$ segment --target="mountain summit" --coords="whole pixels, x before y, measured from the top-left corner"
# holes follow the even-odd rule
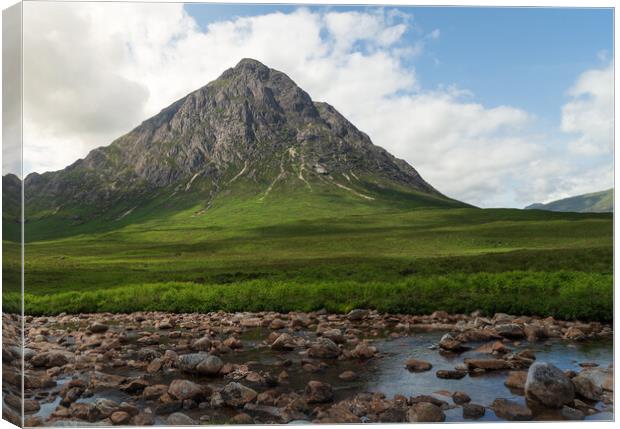
[[[41,174],[31,173],[24,182],[28,218],[59,216],[81,222],[105,215],[116,220],[128,211],[118,212],[122,208],[139,209],[143,202],[166,195],[169,200],[191,192],[194,203],[202,204],[202,213],[218,198],[233,194],[243,187],[244,195],[267,202],[273,193],[293,191],[328,192],[370,202],[387,198],[416,201],[418,205],[463,205],[445,197],[424,180],[413,167],[372,143],[370,139],[327,103],[315,102],[285,74],[252,59],[243,59],[233,68],[228,69],[216,80],[178,100],[109,145],[96,149],[63,170]]]

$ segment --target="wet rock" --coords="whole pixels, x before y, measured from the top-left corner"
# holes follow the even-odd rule
[[[504,383],[507,387],[514,389],[521,390],[525,390],[525,385],[527,378],[528,373],[525,371],[510,371],[506,380]]]
[[[110,417],[112,413],[119,410],[119,404],[112,400],[107,399],[103,398],[99,398],[93,404],[96,409],[101,417],[105,418]]]
[[[530,366],[525,385],[525,394],[527,399],[535,402],[550,408],[562,408],[562,406],[573,401],[575,394],[575,390],[571,381],[563,372],[553,365],[545,362],[538,362]]]
[[[148,386],[143,390],[142,395],[145,399],[154,399],[158,398],[164,394],[168,392],[168,386],[163,384],[158,384],[154,385]]]
[[[218,357],[213,355],[209,355],[202,361],[196,365],[195,370],[196,373],[204,375],[217,375],[222,368],[224,364],[222,360]]]
[[[504,324],[498,324],[494,326],[496,332],[503,337],[507,338],[516,339],[526,337],[523,328],[519,325],[515,323],[506,323]]]
[[[585,333],[581,330],[578,328],[573,326],[573,327],[568,328],[564,335],[564,339],[574,341],[581,341],[586,339],[587,337]]]
[[[255,423],[253,419],[249,414],[245,413],[239,413],[232,417],[228,422],[232,424],[236,424],[247,425]]]
[[[170,319],[166,318],[167,319],[162,319],[162,320],[156,323],[155,327],[158,329],[165,330],[172,329],[174,326],[173,322]]]
[[[547,333],[544,327],[536,324],[524,324],[523,330],[527,340],[531,342],[540,341],[538,340],[544,339],[548,337]]]
[[[36,354],[31,358],[30,363],[33,367],[42,367],[49,368],[62,366],[74,361],[74,357],[71,353],[63,351],[49,351]]]
[[[139,378],[133,378],[129,379],[124,383],[119,386],[119,389],[130,394],[140,393],[150,384],[147,380],[137,377]]]
[[[195,420],[185,414],[180,412],[176,412],[167,417],[167,424],[174,426],[192,426],[198,424]]]
[[[342,333],[340,329],[329,329],[331,330],[324,331],[322,334],[323,337],[328,338],[338,344],[341,344],[347,341],[345,337]]]
[[[467,374],[467,372],[458,370],[439,370],[435,373],[437,377],[443,379],[451,379],[453,380],[460,379],[464,378]]]
[[[275,350],[292,350],[296,348],[297,344],[293,336],[287,333],[281,333],[275,340],[271,345],[271,348]]]
[[[370,345],[365,341],[356,345],[356,346],[351,352],[351,357],[359,359],[369,359],[373,357],[377,352],[376,347]]]
[[[604,390],[613,391],[613,369],[609,368],[588,368],[581,371],[571,380],[574,386],[576,392],[580,397],[591,400],[601,400]]]
[[[328,424],[329,423],[346,423],[353,424],[362,422],[360,418],[345,407],[345,406],[336,404],[325,411],[321,411],[317,416],[317,418],[314,423]]]
[[[205,336],[197,340],[192,343],[192,349],[194,350],[201,351],[205,351],[205,352],[210,350],[212,343],[211,339],[210,338]]]
[[[565,406],[562,407],[561,412],[561,416],[566,420],[583,420],[585,416],[583,412],[579,410],[565,405]]]
[[[115,425],[120,425],[129,423],[129,422],[131,418],[130,414],[124,411],[116,411],[110,415],[110,421]]]
[[[286,322],[280,319],[275,319],[271,321],[270,326],[269,324],[270,329],[275,330],[284,329],[282,328],[286,327]]]
[[[456,353],[462,352],[469,349],[465,346],[464,346],[462,342],[454,338],[451,334],[447,333],[447,334],[443,335],[439,342],[439,347],[444,350]]]
[[[465,392],[457,391],[452,394],[452,398],[454,403],[458,405],[469,403],[471,400],[470,396],[466,393]]]
[[[327,338],[320,337],[313,343],[308,351],[308,356],[316,358],[326,358],[331,359],[336,358],[340,355],[341,351],[339,347],[331,340]]]
[[[441,409],[437,406],[431,403],[427,402],[421,402],[414,405],[410,408],[407,413],[407,418],[408,422],[441,422],[445,421],[445,415]]]
[[[467,403],[462,406],[462,413],[464,419],[478,419],[484,416],[486,411],[484,407],[477,404]]]
[[[89,331],[93,333],[102,333],[106,332],[109,328],[106,324],[99,322],[93,322],[88,328]]]
[[[405,366],[409,371],[414,372],[423,372],[431,370],[433,365],[428,362],[420,360],[414,359],[409,359],[405,362]]]
[[[516,402],[502,398],[498,398],[492,403],[491,407],[497,416],[504,419],[512,421],[527,421],[532,419],[533,415],[530,409]]]
[[[364,309],[353,309],[347,314],[347,318],[352,321],[358,321],[363,319],[367,317],[369,313],[369,311]]]
[[[98,412],[93,404],[79,403],[72,403],[69,409],[69,415],[74,418],[91,422],[94,422],[98,417]]]
[[[147,426],[154,425],[155,423],[155,419],[153,414],[149,409],[148,413],[145,409],[145,411],[140,413],[133,417],[131,421],[132,425],[137,426]]]
[[[157,358],[153,360],[152,360],[147,367],[146,370],[149,374],[153,374],[157,372],[162,368],[163,362],[161,359]]]
[[[188,380],[177,379],[172,381],[168,389],[168,394],[177,399],[182,401],[187,399],[191,399],[198,398],[204,396],[205,392],[203,386],[197,384]]]
[[[501,370],[509,369],[510,365],[507,361],[500,359],[465,359],[465,363],[468,367],[469,370],[481,369],[486,371]]]
[[[481,353],[500,355],[506,354],[512,351],[507,347],[500,341],[494,341],[496,342],[487,343],[482,345],[475,350],[476,352]]]
[[[310,380],[306,386],[305,391],[306,398],[308,403],[322,403],[331,402],[333,398],[333,391],[331,385],[315,380]]]
[[[351,381],[356,379],[357,378],[357,374],[355,372],[348,370],[339,374],[339,379],[343,380],[344,381]]]
[[[233,407],[241,407],[248,403],[253,401],[258,395],[256,391],[238,382],[232,382],[228,384],[219,392],[222,402],[227,405]]]

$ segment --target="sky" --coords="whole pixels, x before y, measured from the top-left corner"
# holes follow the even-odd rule
[[[99,146],[106,145],[179,98],[214,79],[246,56],[286,73],[315,100],[329,102],[376,143],[414,166],[427,181],[446,195],[483,207],[518,207],[612,187],[613,181],[613,11],[609,9],[317,6],[179,4],[59,3],[25,3],[24,9],[24,91],[24,172],[59,170]],[[4,173],[15,166],[3,165]]]

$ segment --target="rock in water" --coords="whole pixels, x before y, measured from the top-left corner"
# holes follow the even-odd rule
[[[519,404],[519,403],[502,398],[498,398],[492,403],[491,407],[497,416],[504,419],[512,421],[527,421],[532,419],[533,415],[530,409]]]
[[[197,422],[185,414],[180,412],[176,412],[167,417],[167,424],[174,426],[192,426],[197,424]]]
[[[410,408],[407,413],[407,418],[409,422],[443,422],[445,419],[445,415],[441,409],[437,406],[431,403],[427,402],[419,402]]]
[[[305,391],[308,403],[323,403],[330,402],[333,398],[333,391],[331,385],[318,381],[310,380],[307,385]]]
[[[224,404],[233,407],[241,407],[248,403],[253,401],[257,396],[257,392],[250,388],[240,383],[236,382],[231,382],[224,387],[220,392],[220,395]]]
[[[545,362],[538,362],[531,365],[529,369],[525,385],[525,394],[527,399],[535,402],[549,408],[561,408],[566,404],[572,402],[575,396],[575,391],[572,382],[563,372],[553,365]]]
[[[431,370],[433,365],[428,362],[420,360],[414,359],[408,359],[405,363],[406,368],[410,371],[413,372],[422,372]]]

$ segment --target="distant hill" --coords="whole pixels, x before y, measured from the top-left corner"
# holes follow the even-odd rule
[[[580,195],[566,198],[544,204],[538,203],[527,206],[525,209],[534,209],[561,212],[603,213],[608,212],[613,212],[613,188],[599,192]]]

